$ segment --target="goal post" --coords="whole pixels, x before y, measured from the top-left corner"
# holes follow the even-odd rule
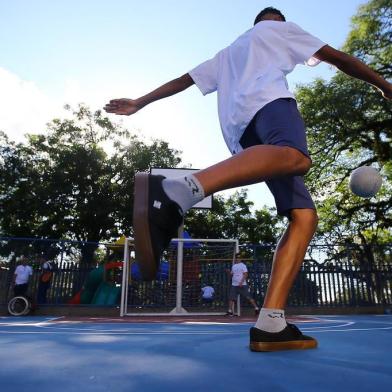
[[[133,238],[125,238],[124,245],[123,265],[122,286],[121,294],[120,311],[120,316],[123,317],[127,310],[127,306],[128,288],[129,280],[128,278],[130,274],[130,253],[133,247],[133,242],[134,242]]]
[[[239,243],[237,239],[201,239],[179,238],[173,239],[168,249],[164,252],[157,275],[157,279],[151,282],[142,282],[134,254],[133,239],[129,238],[124,242],[124,261],[120,316],[133,316],[152,315],[156,316],[215,315],[224,315],[227,308],[228,294],[231,279],[228,273],[239,250]],[[203,298],[201,289],[206,286],[212,287],[212,298]]]

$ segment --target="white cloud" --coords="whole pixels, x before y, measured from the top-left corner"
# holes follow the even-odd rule
[[[0,129],[8,134],[13,140],[22,141],[24,134],[29,133],[41,132],[45,129],[45,124],[52,119],[51,113],[54,113],[55,106],[47,96],[38,88],[34,82],[22,80],[20,77],[3,68],[0,68]]]

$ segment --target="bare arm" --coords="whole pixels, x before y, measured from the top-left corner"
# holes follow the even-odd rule
[[[194,84],[193,80],[188,73],[161,86],[149,93],[137,99],[128,99],[124,98],[111,100],[104,108],[105,111],[109,113],[114,113],[120,115],[132,115],[145,106],[153,102],[170,96],[178,93],[188,88]]]
[[[248,274],[247,272],[243,272],[243,277],[240,282],[239,286],[242,286],[245,282],[247,280]]]
[[[372,85],[381,91],[382,95],[387,99],[392,99],[392,84],[387,81],[364,63],[355,57],[335,49],[327,45],[326,45],[313,55],[318,59],[326,62],[335,66],[340,70],[348,75],[366,82]]]

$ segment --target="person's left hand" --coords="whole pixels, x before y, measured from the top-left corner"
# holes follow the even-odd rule
[[[124,98],[120,98],[122,99],[115,99],[111,100],[108,104],[105,105],[104,110],[108,113],[113,113],[119,115],[131,115],[135,113],[141,109],[139,105],[137,100],[130,99]]]
[[[389,100],[392,100],[392,84],[389,84],[389,88],[382,91],[382,93],[383,97]]]

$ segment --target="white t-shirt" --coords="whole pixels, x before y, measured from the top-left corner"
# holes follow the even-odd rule
[[[22,265],[18,265],[15,270],[15,276],[16,274],[15,283],[16,284],[18,285],[28,283],[29,279],[33,272],[31,266],[27,265],[26,266]]]
[[[201,64],[189,72],[196,85],[204,95],[217,91],[218,95],[218,114],[225,142],[233,154],[242,150],[239,141],[245,129],[256,113],[265,105],[279,98],[295,97],[288,89],[286,75],[292,71],[297,64],[317,65],[319,61],[312,57],[325,43],[302,29],[292,22],[262,21],[243,34],[229,46],[219,52],[211,59]]]
[[[232,286],[239,286],[240,283],[243,278],[244,273],[248,272],[246,265],[241,262],[233,264],[231,271],[232,271]],[[245,279],[242,284],[243,286],[247,285],[246,279]]]
[[[206,299],[210,299],[213,298],[214,294],[215,291],[213,287],[209,286],[205,286],[201,288],[202,292],[202,298]]]

